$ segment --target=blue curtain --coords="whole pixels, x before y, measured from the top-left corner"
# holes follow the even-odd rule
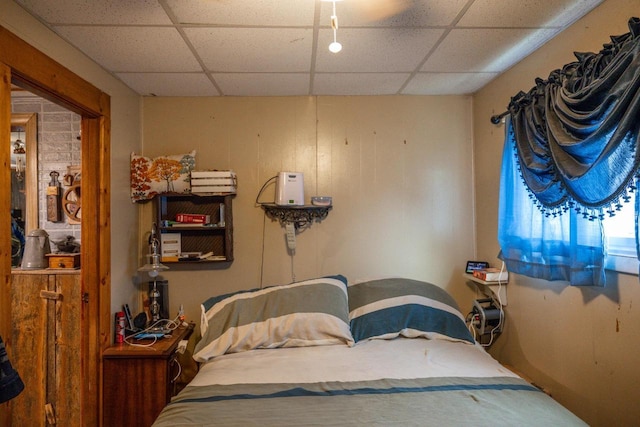
[[[587,218],[603,217],[607,214],[612,215],[630,198],[629,193],[634,191],[640,160],[640,20],[632,17],[629,21],[630,32],[620,36],[614,36],[599,53],[575,53],[577,60],[551,72],[547,80],[537,79],[536,84],[527,94],[521,92],[511,99],[508,110],[512,120],[521,175],[542,211],[560,214],[572,208]]]
[[[538,208],[533,197],[525,185],[519,169],[513,130],[510,120],[507,120],[505,140],[502,163],[499,204],[498,238],[501,249],[500,258],[504,261],[508,271],[535,278],[550,280],[563,280],[577,286],[605,286],[603,237],[600,218],[590,220],[572,210],[562,215],[549,215]]]
[[[629,33],[614,37],[597,53],[575,53],[577,60],[551,72],[547,80],[537,79],[536,84],[528,93],[521,92],[512,98],[508,110],[510,118],[507,128],[502,171],[499,222],[499,239],[502,250],[501,255],[510,271],[548,280],[567,280],[573,285],[589,285],[604,286],[604,251],[601,221],[607,215],[612,216],[631,200],[640,172],[640,18],[630,18]]]

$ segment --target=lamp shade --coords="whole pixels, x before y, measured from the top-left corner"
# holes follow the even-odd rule
[[[143,272],[147,272],[150,277],[154,278],[158,276],[161,271],[168,270],[169,268],[160,262],[161,258],[159,248],[159,242],[156,236],[156,228],[154,223],[149,241],[150,247],[150,251],[147,255],[148,260],[146,264],[139,268],[138,271]]]
[[[160,262],[160,255],[157,253],[147,254],[148,259],[147,263],[138,269],[138,271],[143,272],[147,272],[150,277],[157,277],[161,271],[168,270],[169,268]]]

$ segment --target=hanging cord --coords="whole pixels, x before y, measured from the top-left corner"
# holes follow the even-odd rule
[[[257,205],[261,205],[267,203],[273,203],[276,201],[272,202],[259,202],[259,198],[270,182],[276,179],[277,179],[277,175],[275,175],[267,180],[263,185],[259,191],[258,195],[256,197],[255,204]]]
[[[264,266],[265,247],[266,225],[266,211],[263,215],[262,238],[261,258],[260,271],[260,279],[259,281],[261,290],[263,288]],[[255,204],[258,206],[269,203],[275,203],[273,202],[260,202],[259,198],[271,181],[277,179],[277,174],[267,180],[262,186],[258,193],[256,197]]]
[[[265,247],[266,219],[266,214],[265,212],[263,216],[262,235],[262,242],[261,255],[260,276],[260,281],[259,281],[261,290],[263,287],[264,265]]]
[[[490,340],[487,344],[483,344],[483,347],[490,347],[493,343],[495,335],[495,330],[501,331],[504,326],[505,320],[504,312],[500,294],[503,285],[502,274],[505,270],[505,264],[503,260],[501,267],[498,283],[498,290],[496,296],[498,304],[499,314],[499,321],[498,325],[491,330],[490,336]]]
[[[477,333],[475,328],[473,324],[473,320],[474,314],[473,312],[469,312],[466,317],[465,320],[468,329],[472,334],[474,341],[477,341]]]

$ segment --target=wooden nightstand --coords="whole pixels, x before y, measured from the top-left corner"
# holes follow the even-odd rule
[[[117,426],[122,427],[126,426],[145,427],[150,426],[174,394],[176,377],[180,374],[176,350],[180,341],[187,339],[193,331],[195,325],[191,324],[187,327],[181,327],[174,331],[170,337],[159,340],[151,347],[139,347],[126,344],[113,345],[105,350],[103,354],[103,423],[105,427]]]

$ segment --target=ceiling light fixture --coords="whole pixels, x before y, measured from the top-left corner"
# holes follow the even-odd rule
[[[333,30],[333,42],[329,46],[329,50],[333,53],[337,53],[342,50],[342,46],[337,40],[338,19],[336,13],[336,4],[335,0],[333,0],[332,5],[331,26]]]

